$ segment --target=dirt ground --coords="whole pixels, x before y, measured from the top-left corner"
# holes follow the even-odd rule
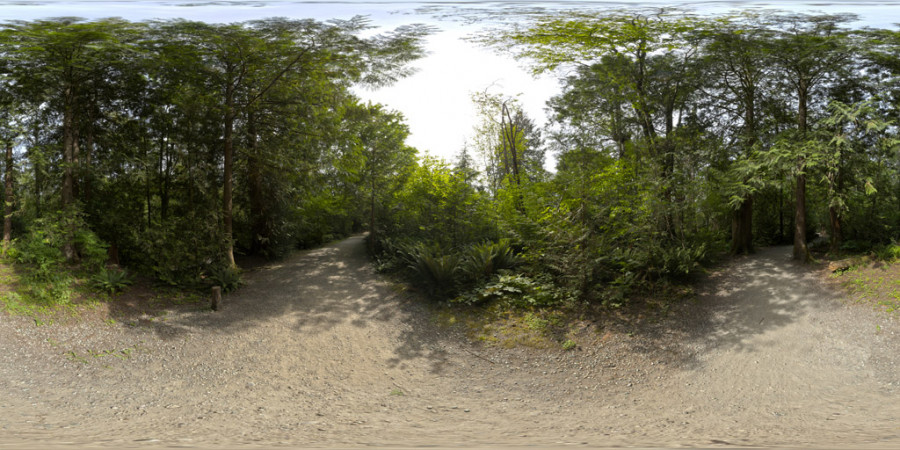
[[[487,348],[467,341],[457,331],[436,325],[427,307],[409,300],[371,270],[359,236],[251,272],[246,287],[226,297],[219,313],[187,306],[147,320],[90,321],[39,326],[29,317],[0,315],[0,448],[76,447],[399,446],[554,446],[563,445],[669,447],[787,446],[900,447],[900,328],[891,315],[846,303],[821,280],[822,273],[789,262],[789,248],[773,248],[728,263],[700,284],[698,301],[678,305],[664,321],[625,333],[601,336],[573,351]]]

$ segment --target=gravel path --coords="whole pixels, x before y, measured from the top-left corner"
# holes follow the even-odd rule
[[[788,248],[773,248],[727,264],[702,284],[699,301],[676,308],[665,322],[637,329],[632,335],[598,335],[575,352],[485,349],[433,324],[425,307],[405,299],[371,270],[359,236],[296,256],[248,275],[248,286],[227,297],[222,312],[178,310],[142,325],[88,323],[36,326],[32,319],[0,315],[0,448],[94,446],[165,447],[429,445],[545,445],[582,444],[596,446],[900,446],[900,326],[888,317],[859,306],[847,306],[819,280],[822,275],[790,262]]]

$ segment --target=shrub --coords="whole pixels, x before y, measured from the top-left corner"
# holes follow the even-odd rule
[[[885,245],[875,249],[875,253],[877,258],[885,261],[889,261],[900,260],[900,244],[893,243],[891,244]]]
[[[120,291],[132,283],[133,280],[129,277],[127,270],[121,269],[109,269],[104,267],[96,274],[91,279],[91,286],[95,289],[113,294],[118,291]]]
[[[699,269],[701,261],[705,260],[707,255],[707,249],[706,244],[684,244],[670,247],[664,246],[651,250],[650,257],[648,263],[648,270],[652,273],[665,277],[672,276],[676,277],[689,275]]]
[[[458,255],[443,252],[438,245],[429,246],[420,244],[409,248],[404,252],[409,267],[415,274],[419,282],[425,286],[431,293],[450,294],[456,289],[461,265],[461,260]]]
[[[138,265],[144,270],[153,274],[161,283],[172,286],[189,287],[196,287],[202,284],[202,274],[210,268],[226,264],[219,259],[224,254],[225,240],[215,225],[215,215],[205,220],[201,217],[189,215],[184,217],[179,217],[142,232],[135,230],[130,240],[137,246],[129,252],[143,257],[131,260],[133,265]]]
[[[225,293],[233,291],[240,287],[243,283],[241,272],[238,268],[225,266],[214,268],[209,270],[208,276],[208,280],[211,281],[213,286],[221,286],[223,293]]]
[[[519,263],[519,259],[513,252],[509,245],[508,241],[502,240],[496,243],[487,242],[470,247],[463,258],[462,267],[463,272],[470,276],[474,281],[486,279],[498,271],[505,269],[511,269]]]
[[[536,280],[522,274],[500,274],[493,281],[474,289],[468,293],[454,299],[453,302],[471,305],[495,301],[503,301],[511,306],[520,307],[539,307],[557,304],[574,299],[574,294],[558,288],[546,279],[540,279]]]

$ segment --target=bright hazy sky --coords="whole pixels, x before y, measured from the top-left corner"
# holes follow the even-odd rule
[[[0,20],[29,20],[65,16],[89,18],[118,17],[134,21],[173,18],[225,23],[272,17],[311,18],[322,20],[369,15],[375,24],[389,29],[407,23],[426,23],[438,27],[439,31],[427,39],[430,55],[415,63],[418,73],[390,87],[375,91],[357,90],[362,98],[384,104],[403,113],[412,132],[408,143],[424,152],[451,160],[473,133],[475,109],[471,101],[471,93],[485,90],[508,95],[521,94],[520,99],[527,113],[541,124],[545,123],[544,106],[546,101],[559,90],[557,81],[550,77],[535,79],[517,62],[466,42],[461,39],[479,28],[458,21],[437,19],[416,9],[424,5],[458,5],[494,10],[511,5],[546,6],[558,8],[600,8],[676,6],[694,8],[701,12],[723,12],[747,8],[776,8],[810,12],[851,12],[859,14],[864,24],[879,27],[891,27],[900,22],[900,1],[848,1],[834,2],[810,1],[671,1],[667,2],[627,0],[615,2],[564,1],[516,2],[462,0],[454,2],[345,0],[339,3],[316,1],[282,0],[211,1],[151,0],[145,1],[65,0],[8,1],[0,0]]]

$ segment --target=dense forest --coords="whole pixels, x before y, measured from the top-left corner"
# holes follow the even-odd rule
[[[540,129],[511,95],[483,92],[472,96],[481,120],[474,137],[453,162],[421,156],[404,142],[409,132],[402,115],[381,105],[364,103],[351,91],[356,85],[383,86],[409,75],[431,29],[415,25],[372,36],[366,19],[326,22],[278,19],[223,25],[183,21],[143,22],[66,19],[5,23],[0,31],[0,139],[4,144],[4,250],[33,283],[16,294],[45,302],[65,301],[77,279],[90,279],[95,287],[116,290],[129,280],[113,263],[173,287],[236,286],[240,277],[234,254],[276,257],[355,232],[369,231],[368,245],[380,270],[403,272],[433,296],[468,304],[504,299],[528,307],[583,300],[604,305],[622,305],[635,290],[689,276],[714,255],[751,253],[759,245],[792,244],[794,259],[810,262],[812,251],[868,251],[900,258],[900,157],[897,122],[900,112],[900,32],[852,28],[853,16],[761,14],[708,18],[666,14],[566,13],[494,30],[475,39],[481,44],[518,57],[538,73],[557,73],[563,90],[547,103],[551,124]],[[555,172],[543,168],[547,151],[557,155]]]

